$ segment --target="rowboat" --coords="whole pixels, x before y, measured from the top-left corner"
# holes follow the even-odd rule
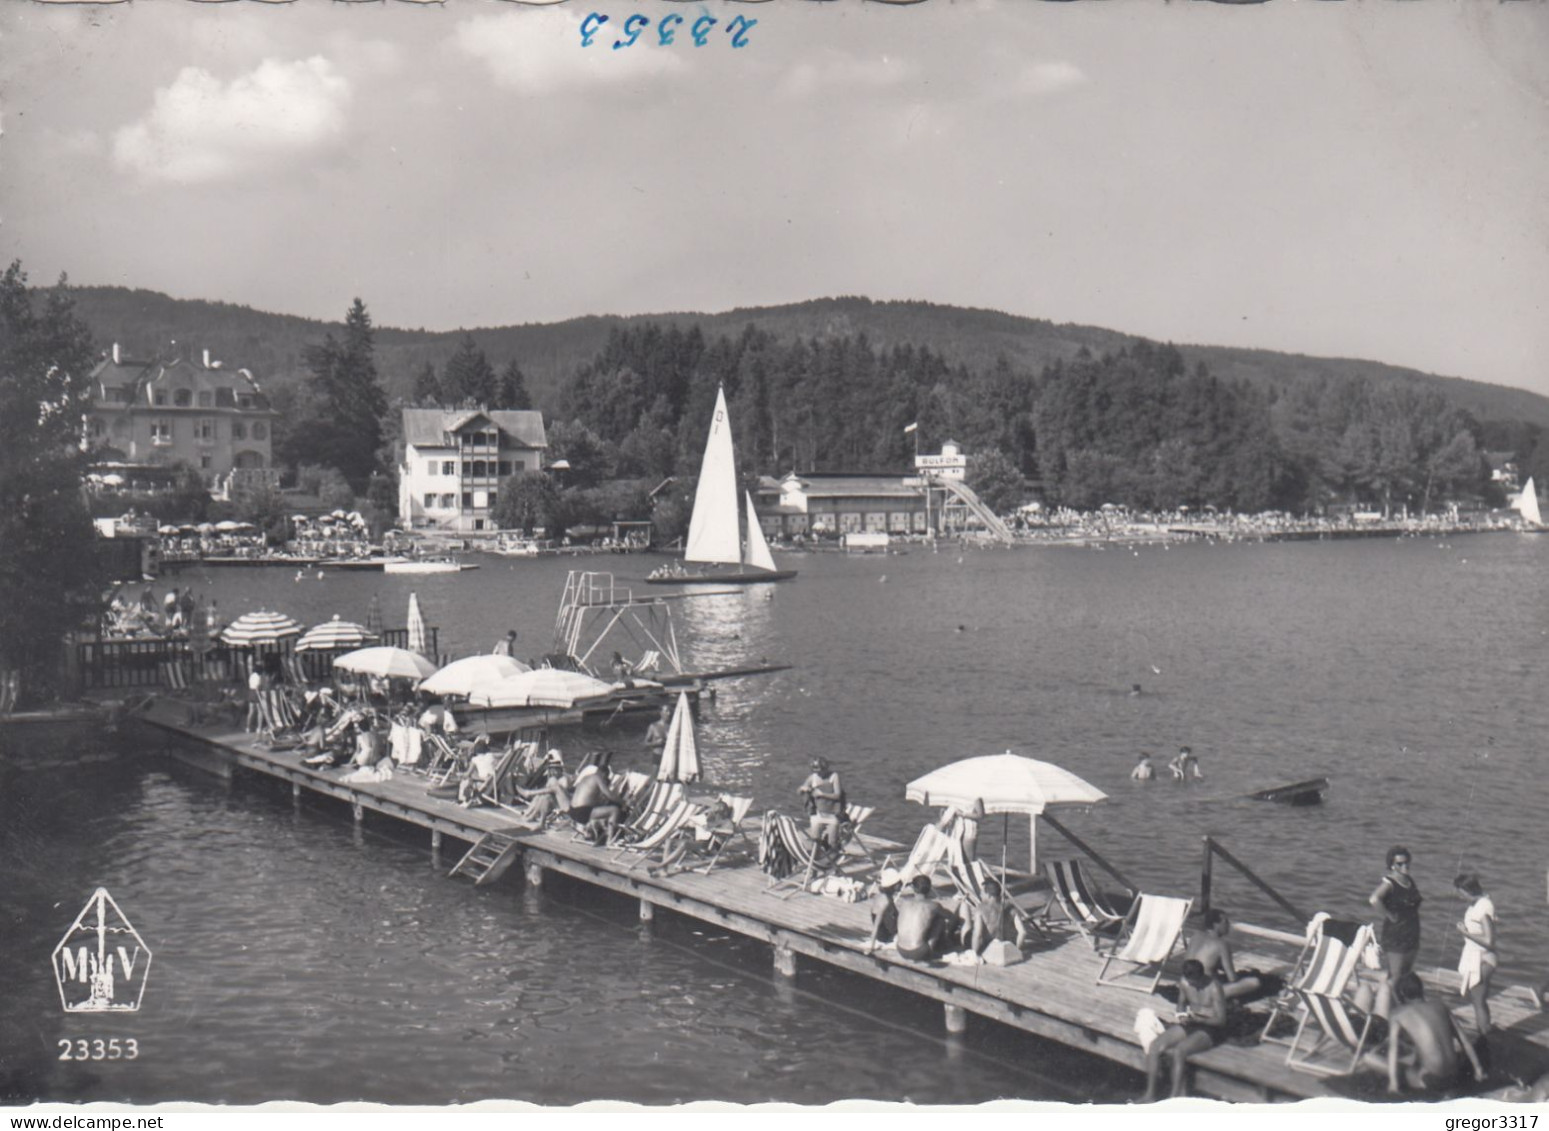
[[[1250,799],[1296,806],[1316,805],[1322,801],[1324,792],[1329,788],[1330,780],[1324,777],[1264,789],[1246,795]]]

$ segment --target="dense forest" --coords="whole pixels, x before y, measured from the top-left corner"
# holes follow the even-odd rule
[[[385,408],[379,427],[347,444],[324,406],[341,400],[336,373],[349,371],[350,350],[331,355],[336,334],[350,342],[352,326],[320,323],[112,288],[71,290],[101,343],[117,340],[148,357],[177,333],[181,351],[201,347],[258,369],[284,419],[276,434],[276,458],[293,467],[336,467],[387,505],[402,404],[539,408],[549,422],[550,458],[568,460],[567,487],[583,491],[617,479],[648,481],[695,474],[717,384],[727,387],[745,475],[808,471],[904,471],[918,439],[927,451],[952,438],[977,457],[979,474],[1022,475],[1047,502],[1087,508],[1110,502],[1149,507],[1203,506],[1309,512],[1336,501],[1424,509],[1451,499],[1491,499],[1485,449],[1517,452],[1526,472],[1549,478],[1549,401],[1528,392],[1421,374],[1377,364],[1208,347],[1163,346],[1111,331],[924,304],[837,299],[715,316],[665,315],[657,319],[586,318],[563,324],[441,334],[370,327],[368,403]]]

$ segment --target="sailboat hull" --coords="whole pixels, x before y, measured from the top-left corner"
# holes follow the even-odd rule
[[[722,572],[692,573],[647,577],[647,584],[671,585],[738,585],[777,582],[797,577],[797,570],[753,571],[728,571]]]

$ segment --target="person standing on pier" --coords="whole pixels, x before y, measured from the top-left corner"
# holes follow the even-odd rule
[[[1369,898],[1370,905],[1383,916],[1378,939],[1382,953],[1387,982],[1378,993],[1377,1012],[1384,1016],[1390,998],[1400,978],[1412,971],[1418,951],[1420,936],[1419,908],[1423,900],[1410,873],[1412,855],[1406,846],[1396,845],[1386,855],[1387,872]]]
[[[665,746],[670,725],[670,709],[664,704],[660,709],[657,719],[650,724],[645,737],[644,745],[649,749],[659,753]]]
[[[508,631],[507,636],[493,647],[493,654],[505,656],[514,658],[518,632],[513,629]]]
[[[1491,978],[1499,961],[1496,946],[1496,911],[1493,902],[1476,874],[1461,874],[1455,880],[1455,889],[1471,902],[1462,919],[1455,925],[1464,940],[1458,968],[1461,979],[1460,992],[1472,1003],[1478,1032],[1483,1035],[1491,1029],[1492,1023],[1488,1000]]]
[[[819,757],[812,760],[812,772],[799,789],[804,798],[810,817],[810,834],[815,841],[827,844],[830,851],[836,854],[841,850],[840,826],[845,807],[845,795],[840,776],[825,758]]]

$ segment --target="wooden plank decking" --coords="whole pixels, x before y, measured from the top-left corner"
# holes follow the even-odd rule
[[[768,881],[752,857],[760,813],[749,815],[746,844],[730,849],[711,873],[681,872],[669,877],[651,876],[637,854],[590,846],[567,830],[529,831],[503,810],[463,807],[427,794],[424,778],[406,775],[380,783],[345,783],[338,773],[304,768],[294,752],[274,752],[228,724],[195,725],[181,703],[162,699],[141,717],[173,743],[202,748],[208,757],[291,782],[292,786],[347,801],[359,820],[365,811],[380,812],[440,833],[471,842],[494,830],[521,834],[528,881],[541,883],[542,870],[551,870],[640,900],[643,919],[663,907],[772,944],[778,969],[794,974],[798,956],[815,959],[944,1003],[949,1023],[974,1013],[1142,1071],[1145,1062],[1133,1029],[1137,1009],[1148,1006],[1161,1013],[1171,1006],[1161,997],[1095,983],[1102,961],[1081,935],[1056,928],[1049,942],[1035,944],[1022,962],[1011,967],[931,965],[901,959],[895,951],[863,952],[870,925],[865,905],[802,892],[784,899],[767,892]],[[1284,1046],[1226,1044],[1192,1058],[1194,1092],[1230,1100],[1305,1098],[1338,1094],[1325,1078],[1287,1068]],[[1502,1032],[1491,1047],[1520,1074],[1549,1071],[1549,1017],[1532,1008],[1526,996],[1507,991],[1492,997],[1492,1014]],[[1255,952],[1256,942],[1243,938],[1236,947],[1239,967],[1283,971],[1286,957]],[[1447,978],[1434,972],[1425,979],[1433,991]],[[1471,1028],[1471,1011],[1463,1005],[1455,1013]],[[1178,958],[1173,959],[1166,978],[1176,980]]]

